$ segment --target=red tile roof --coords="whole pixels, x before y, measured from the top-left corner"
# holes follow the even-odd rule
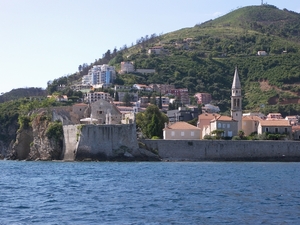
[[[197,127],[190,124],[186,122],[177,122],[171,125],[167,125],[169,126],[163,129],[168,129],[183,130],[199,129],[201,129]]]
[[[237,121],[231,118],[233,117],[225,116],[220,115],[220,116],[210,121],[213,121],[211,122],[218,121]]]
[[[280,127],[280,126],[282,127],[291,126],[288,120],[261,120],[260,122],[261,126],[273,126]]]

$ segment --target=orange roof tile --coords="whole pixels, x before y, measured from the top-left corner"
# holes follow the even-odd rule
[[[220,116],[210,121],[213,121],[211,122],[216,121],[237,121],[228,116],[224,116],[220,115]]]
[[[249,120],[252,121],[258,121],[262,120],[260,117],[256,116],[244,116],[243,115],[242,120],[249,121]]]
[[[260,122],[261,126],[279,126],[277,127],[282,126],[291,126],[288,120],[261,120]]]
[[[198,118],[200,120],[211,120],[216,119],[214,118],[221,116],[219,114],[211,113],[203,113],[199,115]]]
[[[169,129],[184,130],[197,129],[201,129],[197,127],[190,124],[186,122],[177,122],[171,125],[167,125],[169,126],[166,128],[163,129]]]

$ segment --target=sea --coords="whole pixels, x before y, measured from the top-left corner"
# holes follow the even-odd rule
[[[300,163],[268,162],[58,162],[44,162],[14,161],[2,160],[0,164],[0,224],[12,224],[16,225],[35,224],[111,224],[138,225],[149,224],[153,225],[164,224],[300,224]]]

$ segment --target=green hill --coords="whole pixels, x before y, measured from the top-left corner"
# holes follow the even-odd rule
[[[89,68],[96,64],[109,63],[119,69],[121,61],[133,61],[136,68],[155,68],[156,73],[151,75],[135,74],[119,75],[115,83],[128,85],[136,83],[165,83],[174,84],[178,88],[188,88],[191,97],[195,92],[206,92],[211,93],[214,100],[225,112],[230,106],[230,90],[235,66],[238,66],[240,76],[243,87],[244,102],[243,106],[244,110],[261,110],[265,112],[278,111],[284,114],[299,114],[300,110],[297,104],[300,96],[300,70],[299,66],[300,56],[300,14],[285,9],[281,10],[274,6],[268,5],[259,5],[240,8],[214,20],[162,35],[148,35],[137,41],[136,45],[129,48],[126,47],[119,51],[115,49],[112,51],[108,50],[101,58],[93,63],[82,65],[80,71],[70,76],[59,78],[48,84],[47,92],[52,93],[58,90],[57,86],[66,86],[67,90],[61,90],[66,94],[70,92],[69,87],[74,82],[80,82],[81,77],[86,74]],[[162,55],[148,54],[148,49],[153,46],[162,46],[165,50]],[[257,55],[257,51],[265,51],[269,54],[263,57]],[[261,108],[262,104],[266,107]]]
[[[48,93],[44,90],[40,88],[30,87],[32,88],[20,88],[11,90],[10,92],[4,93],[1,95],[0,96],[0,103],[7,102],[5,101],[15,100],[20,98],[33,97],[45,97],[47,94]]]

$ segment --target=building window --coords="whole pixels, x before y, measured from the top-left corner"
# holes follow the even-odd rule
[[[227,124],[227,128],[230,128],[230,124]]]
[[[285,129],[285,133],[288,133],[288,129],[286,127]]]
[[[181,132],[181,136],[184,136],[184,132]]]
[[[194,136],[194,131],[191,131],[191,136]]]
[[[265,128],[265,131],[268,132],[269,132],[269,128]]]
[[[226,128],[226,124],[223,124],[223,128]]]
[[[175,132],[173,130],[171,133],[171,136],[175,136]]]
[[[278,133],[278,128],[275,128],[275,133]]]
[[[221,128],[222,124],[220,123],[218,123],[218,128]]]

